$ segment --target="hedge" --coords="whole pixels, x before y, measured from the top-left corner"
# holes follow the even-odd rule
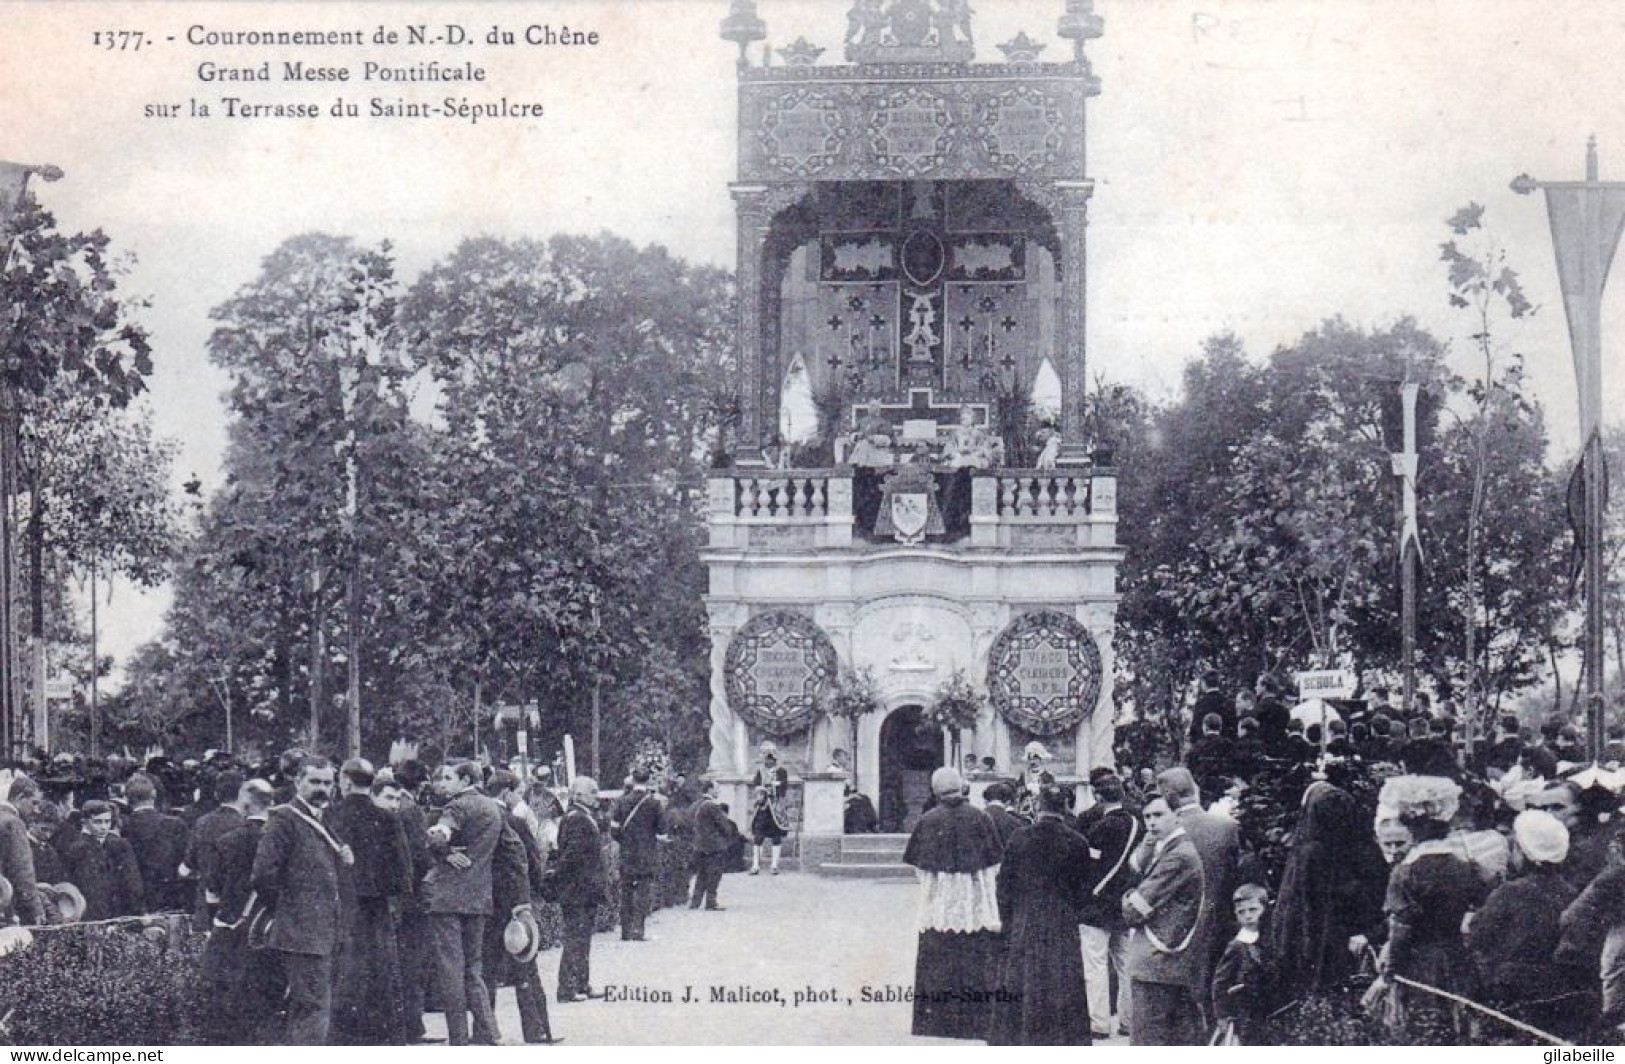
[[[185,917],[169,917],[163,943],[145,937],[137,925],[72,926],[37,932],[31,947],[0,959],[0,1045],[58,1045],[62,1044],[144,1046],[201,1044],[197,983],[205,935],[190,928]],[[655,909],[686,902],[688,848],[685,842],[675,841],[661,845],[661,869],[653,899]],[[597,911],[596,930],[609,931],[618,927],[619,879],[614,844],[605,850],[610,900]],[[544,950],[559,947],[563,920],[557,904],[537,906]]]

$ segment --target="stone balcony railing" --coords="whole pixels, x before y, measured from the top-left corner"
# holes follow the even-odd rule
[[[968,500],[963,496],[964,473],[938,472],[938,499],[948,526],[946,533],[928,536],[924,545],[951,548],[1003,548],[1023,550],[1060,550],[1116,546],[1116,473],[1110,468],[1081,466],[1049,470],[1023,469],[978,470],[969,474]],[[879,480],[888,470],[828,469],[740,469],[712,476],[708,486],[710,547],[753,550],[874,549],[896,544],[872,533]]]

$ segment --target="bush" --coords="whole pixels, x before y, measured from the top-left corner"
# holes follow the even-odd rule
[[[205,936],[190,932],[184,920],[170,922],[170,933],[164,945],[155,944],[130,925],[61,928],[37,933],[31,948],[0,958],[0,1017],[7,1017],[1,1040],[12,1045],[84,1044],[89,1045],[183,1045],[196,1043],[195,990]]]
[[[1264,1025],[1262,1044],[1276,1046],[1330,1046],[1353,1045],[1364,1046],[1392,1044],[1383,1025],[1365,1013],[1357,992],[1349,991],[1323,995],[1311,995],[1286,1007],[1270,1017]]]
[[[30,948],[0,959],[0,1018],[5,1018],[0,1044],[19,1045],[81,1044],[133,1046],[202,1044],[197,1014],[198,978],[206,935],[192,932],[185,918],[153,919],[164,924],[168,934],[162,946],[143,936],[139,925],[70,927],[38,932]],[[652,908],[686,903],[689,847],[685,839],[661,844],[661,868],[652,893]],[[609,931],[618,927],[619,879],[613,845],[605,850],[610,899],[596,913],[595,930]],[[557,904],[535,906],[544,950],[556,949],[562,942],[562,914]]]

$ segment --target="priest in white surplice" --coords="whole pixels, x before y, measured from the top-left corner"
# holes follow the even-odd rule
[[[916,868],[919,886],[918,939],[912,1031],[915,1035],[971,1039],[987,1037],[994,972],[998,958],[1000,924],[995,891],[1002,851],[989,816],[967,802],[962,777],[953,768],[939,768],[930,780],[939,804],[921,817],[909,840],[903,860]]]

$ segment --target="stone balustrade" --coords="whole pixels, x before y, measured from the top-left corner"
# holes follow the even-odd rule
[[[1116,470],[1086,465],[1049,470],[1005,469],[977,471],[970,477],[969,537],[964,536],[963,509],[957,536],[928,539],[926,546],[1072,549],[1116,545]],[[831,469],[741,469],[714,476],[709,482],[709,509],[712,547],[802,550],[860,545],[870,530],[854,528],[854,471],[848,468]],[[939,477],[939,506],[949,503],[943,472]]]
[[[775,470],[758,474],[744,474],[733,477],[734,495],[733,514],[741,518],[767,518],[778,520],[822,519],[830,515],[830,486],[832,480],[840,479],[837,472],[829,470]]]
[[[1073,521],[1090,513],[1090,493],[1091,479],[1090,472],[1013,470],[1001,470],[994,473],[997,484],[997,513],[1002,516],[1053,519]]]

